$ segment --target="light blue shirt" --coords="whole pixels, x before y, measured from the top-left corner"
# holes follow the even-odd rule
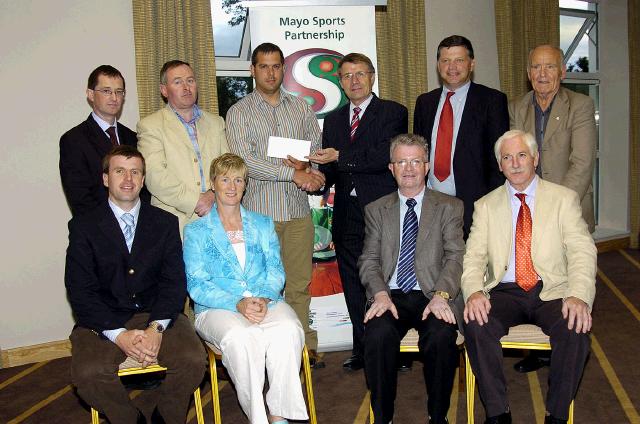
[[[515,195],[518,193],[523,193],[526,195],[525,202],[529,207],[531,213],[532,221],[534,216],[535,199],[535,195],[538,183],[538,175],[533,180],[525,190],[521,192],[514,189],[508,181],[507,184],[507,191],[509,195],[512,217],[512,236],[508,268],[501,282],[516,282],[515,271],[515,257],[516,227],[518,214],[521,206],[521,200]]]
[[[189,121],[184,120],[182,116],[169,105],[185,128],[188,134],[198,161],[199,170],[201,181],[201,190],[203,193],[208,190],[205,179],[205,175],[202,161],[202,157],[197,136],[197,122],[202,115],[202,111],[198,106],[194,104],[193,109],[193,118]]]
[[[116,218],[121,230],[124,236],[124,230],[126,223],[122,219],[122,214],[127,213],[133,215],[134,219],[133,232],[135,240],[135,230],[137,226],[141,203],[140,198],[134,207],[129,211],[124,211],[109,198],[108,203]],[[119,334],[127,330],[124,328],[117,328],[119,329],[105,330],[102,332],[104,336],[114,343]],[[171,321],[170,319],[165,319],[161,320],[156,320],[165,328],[167,328]]]
[[[400,230],[400,248],[402,245],[402,237],[403,235],[402,228],[404,221],[405,216],[408,210],[408,207],[406,203],[408,197],[402,195],[398,189],[399,202],[400,204],[400,218],[399,222]],[[418,223],[420,222],[421,212],[421,208],[424,196],[425,190],[424,187],[421,192],[412,198],[418,202],[414,208],[417,217]],[[397,284],[397,272],[398,264],[397,262],[395,269],[390,279],[388,284],[390,289],[399,289],[399,286]],[[416,284],[412,290],[421,290],[418,284]],[[398,261],[399,263],[399,255],[398,256]]]
[[[106,136],[109,140],[110,142],[110,137],[108,133],[106,132],[108,128],[113,126],[115,129],[116,137],[118,141],[118,145],[122,144],[120,143],[118,131],[117,126],[117,119],[116,121],[115,119],[113,124],[111,124],[105,121],[101,118],[94,112],[91,113],[91,114],[93,118],[103,131]]]
[[[437,140],[438,128],[441,114],[447,95],[450,91],[445,85],[443,87],[432,130],[430,152],[430,158],[431,168],[428,175],[427,187],[452,196],[456,196],[455,176],[453,170],[453,158],[455,151],[457,137],[471,81],[457,89],[450,99],[453,112],[454,124],[452,141],[450,169],[451,171],[448,177],[442,182],[437,179],[433,172],[435,161],[435,155]]]

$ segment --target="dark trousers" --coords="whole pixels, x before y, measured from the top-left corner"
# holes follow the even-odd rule
[[[348,204],[344,211],[344,215],[341,219],[340,233],[334,232],[333,236],[337,262],[345,299],[353,330],[353,346],[352,353],[359,356],[363,356],[364,319],[366,304],[366,292],[360,280],[357,264],[358,259],[362,252],[364,240],[364,221],[363,212],[356,197],[349,196]]]
[[[487,416],[495,416],[505,412],[508,408],[506,381],[503,370],[503,354],[499,339],[508,333],[509,327],[521,324],[534,324],[540,327],[545,334],[549,335],[552,348],[549,379],[549,389],[546,402],[547,411],[556,418],[568,420],[568,408],[577,391],[589,351],[590,341],[589,335],[567,329],[567,320],[562,317],[562,300],[542,301],[539,296],[542,286],[541,281],[527,293],[515,283],[499,283],[490,293],[491,308],[487,323],[480,327],[475,320],[465,325],[465,343],[474,373],[477,377],[479,394],[485,406]]]
[[[96,409],[104,413],[111,423],[136,423],[137,410],[130,401],[128,394],[117,374],[119,364],[125,360],[126,356],[117,345],[85,328],[75,327],[70,336],[72,347],[72,380],[83,400]],[[203,378],[206,365],[206,357],[203,346],[192,325],[184,315],[180,314],[171,327],[164,331],[158,357],[159,364],[167,368],[166,376],[159,388],[158,410],[167,423],[184,423],[191,395]],[[127,329],[145,329],[149,317],[149,313],[141,313],[133,316],[125,325]]]
[[[423,371],[428,398],[427,403],[428,414],[435,423],[443,423],[450,405],[450,397],[459,356],[456,345],[457,326],[445,322],[430,314],[426,320],[422,320],[422,314],[429,301],[421,291],[413,291],[405,294],[398,290],[393,290],[391,296],[399,315],[397,321],[389,311],[377,318],[370,319],[365,328],[365,373],[371,396],[371,401],[376,423],[387,423],[393,419],[395,401],[397,389],[397,360],[399,353],[400,342],[410,328],[415,328],[419,334],[418,346],[423,365]]]

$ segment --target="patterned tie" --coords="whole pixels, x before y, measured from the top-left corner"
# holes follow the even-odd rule
[[[358,127],[360,121],[359,116],[361,109],[362,108],[356,107],[353,110],[353,116],[351,122],[350,137],[352,142],[354,139],[355,133]]]
[[[126,224],[123,232],[128,250],[131,252],[132,243],[134,238],[134,218],[132,214],[128,213],[124,213],[121,217],[122,221]]]
[[[453,112],[450,98],[456,93],[451,91],[447,93],[447,96],[442,109],[438,126],[435,155],[434,174],[439,181],[443,181],[450,175],[451,153],[452,149],[453,127]]]
[[[403,228],[402,241],[399,258],[397,274],[397,285],[405,294],[413,289],[417,283],[417,279],[414,268],[415,256],[416,242],[418,231],[418,221],[416,213],[414,209],[417,203],[415,199],[409,198],[406,202],[408,209],[404,217]]]
[[[117,146],[119,144],[118,141],[116,134],[116,130],[114,126],[110,126],[106,131],[108,134],[110,138],[111,142],[113,146]]]
[[[534,268],[531,256],[532,220],[530,210],[525,201],[526,194],[517,192],[516,196],[522,202],[518,214],[516,228],[515,265],[516,282],[523,290],[528,291],[536,285],[538,280],[537,274]]]

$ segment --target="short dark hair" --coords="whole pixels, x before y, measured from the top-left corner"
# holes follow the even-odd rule
[[[137,149],[138,148],[128,145],[119,145],[112,148],[104,157],[102,163],[103,173],[108,175],[109,171],[110,160],[116,156],[122,156],[128,159],[132,157],[139,158],[142,163],[142,167],[143,177],[146,173],[146,164],[145,160],[143,156]]]
[[[257,57],[259,53],[266,54],[275,53],[275,52],[279,53],[281,59],[281,63],[284,64],[284,56],[282,50],[278,46],[272,43],[266,42],[259,45],[253,50],[251,58],[251,63],[254,67],[257,63]]]
[[[344,63],[351,63],[355,64],[362,63],[366,64],[371,72],[376,72],[372,62],[370,58],[363,54],[359,53],[349,53],[341,59],[338,65],[338,69],[339,71]]]
[[[125,87],[125,80],[119,70],[114,67],[110,65],[100,65],[95,69],[91,72],[88,78],[87,88],[93,90],[97,86],[99,75],[104,75],[109,77],[114,78],[118,77],[122,79],[123,85],[123,90]]]
[[[438,46],[437,51],[437,61],[440,57],[440,52],[442,48],[447,48],[461,46],[467,49],[469,57],[474,60],[474,54],[472,45],[470,41],[466,37],[458,35],[452,35],[442,40]]]
[[[164,85],[166,85],[167,81],[166,80],[166,73],[170,70],[177,67],[185,65],[190,67],[191,69],[191,65],[187,62],[179,60],[172,60],[167,62],[165,62],[160,71],[160,82]]]

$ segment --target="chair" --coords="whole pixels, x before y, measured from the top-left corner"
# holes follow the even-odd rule
[[[214,420],[214,424],[221,424],[220,402],[219,397],[219,390],[217,374],[217,360],[222,359],[222,352],[209,342],[204,341],[206,346],[209,359],[209,365],[211,382],[212,404]],[[305,344],[302,353],[302,360],[304,381],[306,390],[309,414],[309,424],[317,424],[314,396],[313,392],[311,371],[308,350]]]
[[[119,365],[118,375],[119,377],[166,371],[168,368],[158,365],[151,365],[143,368],[141,363],[127,356],[127,359]],[[200,391],[200,387],[196,387],[194,394],[195,411],[198,424],[204,424],[204,420],[202,406]],[[92,424],[99,424],[99,415],[98,411],[91,407],[91,414]]]
[[[407,333],[400,343],[400,353],[415,353],[419,352],[418,342],[419,340],[419,335],[417,329],[411,328]],[[456,346],[461,347],[464,343],[464,338],[458,330],[457,332]],[[370,398],[369,397],[370,424],[374,424],[374,417],[371,404]],[[461,366],[462,368],[462,361]]]
[[[502,337],[500,341],[503,349],[518,349],[541,350],[551,350],[549,338],[538,326],[529,324],[522,324],[510,328],[508,334]],[[467,410],[468,424],[474,424],[475,376],[471,367],[467,351],[465,349],[465,359],[467,372],[466,377],[466,388]],[[569,408],[568,424],[573,424],[574,401],[572,401]]]

